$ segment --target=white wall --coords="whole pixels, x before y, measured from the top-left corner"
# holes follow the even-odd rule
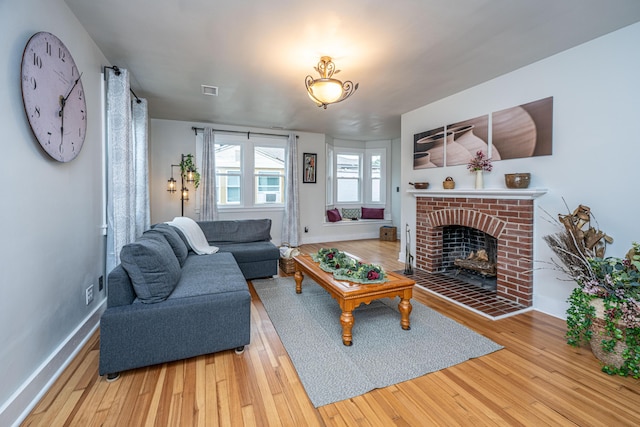
[[[0,219],[3,243],[0,247],[0,282],[2,289],[0,306],[0,425],[10,425],[18,419],[64,364],[83,338],[95,327],[106,292],[98,292],[97,281],[104,269],[104,239],[101,228],[103,210],[101,172],[102,163],[101,98],[101,65],[108,65],[104,57],[62,0],[3,0],[0,4],[0,27],[2,31],[0,46],[0,123],[4,156],[0,170],[0,180],[4,188],[1,200]],[[20,84],[20,70],[23,51],[30,36],[39,31],[48,31],[58,36],[69,49],[83,75],[82,79],[87,101],[88,123],[85,143],[78,157],[70,163],[61,163],[52,160],[45,154],[32,134],[23,107]],[[95,284],[93,304],[85,305],[84,289],[91,284]]]
[[[326,156],[325,143],[327,139],[324,134],[294,132],[299,136],[298,141],[300,204],[300,226],[302,243],[314,243],[379,237],[379,224],[342,224],[336,225],[325,222]],[[171,173],[170,165],[179,163],[181,154],[196,153],[196,140],[192,127],[201,127],[209,126],[219,130],[229,130],[285,134],[285,131],[204,123],[152,119],[150,129],[150,177],[151,223],[168,221],[181,214],[181,205],[178,192],[171,194],[165,190]],[[272,218],[271,234],[274,244],[281,244],[282,216],[282,209],[271,208],[256,210],[236,210],[220,213],[220,219]],[[302,153],[317,153],[317,183],[302,183]],[[185,204],[185,215],[198,220],[198,215],[195,209],[197,196],[190,187],[190,201]],[[173,177],[178,179],[177,167]],[[370,142],[377,147],[376,142]],[[309,232],[304,232],[306,226]]]
[[[542,209],[554,215],[567,212],[563,197],[571,211],[579,204],[590,206],[601,228],[616,239],[606,252],[611,256],[623,256],[633,241],[640,241],[640,222],[637,214],[640,203],[637,188],[640,151],[637,124],[640,119],[640,48],[640,24],[635,24],[605,36],[405,114],[402,118],[402,219],[415,229],[415,198],[405,193],[410,181],[428,181],[438,188],[445,177],[451,174],[456,182],[456,188],[472,187],[473,178],[463,165],[429,170],[412,170],[413,134],[439,126],[493,112],[550,96],[554,96],[553,139],[553,155],[549,156],[495,162],[493,171],[485,175],[485,187],[504,188],[504,172],[532,172],[531,187],[548,188],[548,193],[537,200],[535,235],[534,305],[536,309],[560,317],[565,317],[566,299],[574,285],[570,282],[562,281],[558,272],[548,269],[543,262],[551,259],[552,253],[541,238],[558,230],[547,219]]]
[[[167,221],[181,214],[181,206],[178,193],[171,194],[165,190],[170,174],[170,165],[179,163],[181,154],[196,153],[195,136],[192,127],[201,127],[209,126],[217,129],[283,134],[288,132],[265,129],[192,122],[152,119],[150,133],[151,137],[150,150],[151,223]],[[315,225],[320,223],[324,216],[324,184],[325,140],[322,134],[295,132],[299,137],[298,143],[301,225],[301,239],[307,239],[317,234],[321,235],[321,229]],[[282,209],[266,208],[267,209],[224,212],[219,213],[221,219],[270,218],[272,222],[271,234],[274,243],[279,245],[281,240],[282,220]],[[318,153],[317,184],[302,184],[302,157],[304,152]],[[190,189],[190,201],[185,204],[185,215],[197,220],[198,216],[195,210],[195,202],[196,194]],[[309,226],[309,233],[304,233],[304,226]],[[318,200],[322,201],[320,205],[315,205]],[[174,178],[178,179],[178,175],[174,174]]]

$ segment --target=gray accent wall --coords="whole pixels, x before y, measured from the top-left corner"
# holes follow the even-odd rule
[[[1,232],[0,261],[0,425],[12,425],[42,392],[97,324],[98,315],[105,297],[105,291],[98,291],[98,277],[104,273],[104,253],[102,183],[102,131],[101,66],[108,65],[104,56],[62,0],[1,0],[0,5],[0,26],[2,33],[0,48],[0,120],[3,159],[0,163],[0,181],[3,187],[0,199],[0,228]],[[59,37],[71,52],[80,71],[87,100],[88,121],[86,139],[82,150],[76,159],[68,163],[59,163],[46,155],[32,134],[24,111],[21,94],[20,73],[23,50],[29,38],[38,31],[48,31]],[[89,305],[85,305],[85,288],[94,283],[94,301]]]

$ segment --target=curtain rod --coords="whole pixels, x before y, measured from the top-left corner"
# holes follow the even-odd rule
[[[120,76],[121,72],[118,66],[114,66],[108,67],[110,66],[103,66],[103,71],[107,69],[108,68],[113,70],[116,76]],[[136,99],[136,103],[140,104],[142,102],[141,100],[130,87],[129,89],[131,93],[135,98]],[[105,78],[106,81],[106,72],[104,72]]]
[[[212,129],[213,132],[225,132],[230,133],[245,134],[247,135],[247,139],[249,139],[251,134],[265,136],[274,136],[279,137],[288,138],[288,135],[276,134],[269,133],[253,132],[248,132],[232,130],[220,130]],[[198,131],[204,131],[204,128],[194,127],[193,126],[192,129],[195,133],[197,136]],[[296,138],[298,138],[298,135],[296,135]]]

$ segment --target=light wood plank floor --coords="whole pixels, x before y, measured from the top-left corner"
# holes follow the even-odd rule
[[[640,425],[640,381],[603,374],[588,348],[576,349],[564,344],[565,322],[536,311],[497,321],[489,320],[418,289],[414,293],[414,298],[504,346],[503,350],[409,381],[316,409],[310,403],[289,358],[252,286],[252,343],[241,356],[229,351],[122,373],[118,381],[108,383],[98,375],[99,335],[93,337],[26,419],[23,425],[36,426],[197,426],[378,426],[483,425],[625,426]],[[310,253],[321,247],[336,247],[392,270],[402,269],[404,264],[397,261],[399,243],[374,240],[303,245],[302,252]]]

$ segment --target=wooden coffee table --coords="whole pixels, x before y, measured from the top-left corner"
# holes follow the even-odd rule
[[[336,280],[332,274],[322,270],[317,262],[313,261],[310,255],[300,255],[295,257],[295,273],[296,293],[300,294],[302,290],[302,282],[305,274],[330,293],[333,298],[337,300],[342,310],[340,320],[342,327],[342,341],[345,346],[352,346],[352,330],[354,323],[353,310],[363,303],[368,304],[377,299],[400,297],[399,309],[401,317],[400,324],[403,330],[410,330],[410,315],[412,308],[410,301],[415,282],[401,275],[391,272],[386,272],[388,281],[381,284],[362,284],[346,281]],[[358,258],[348,255],[353,258]]]

